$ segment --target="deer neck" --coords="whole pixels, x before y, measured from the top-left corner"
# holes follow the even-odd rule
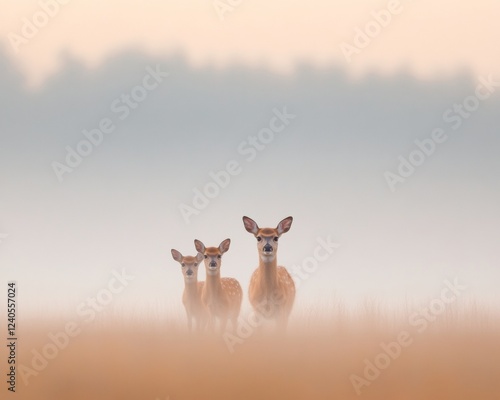
[[[265,283],[269,287],[275,287],[277,282],[278,277],[277,272],[277,259],[276,255],[272,261],[264,261],[261,257],[260,261],[259,266],[261,278]]]
[[[195,279],[194,281],[186,282],[185,283],[185,291],[187,295],[188,298],[192,301],[197,301],[198,299],[198,283]]]
[[[215,275],[207,275],[206,278],[205,285],[208,293],[211,294],[219,294],[222,289],[222,285],[220,279],[220,273],[219,273]]]

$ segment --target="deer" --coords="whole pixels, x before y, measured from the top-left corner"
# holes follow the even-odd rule
[[[243,221],[245,229],[250,233],[254,235],[257,241],[257,246],[259,258],[259,264],[257,268],[253,273],[250,280],[249,291],[249,300],[256,313],[260,315],[265,319],[274,320],[278,331],[283,331],[287,328],[289,316],[292,310],[296,293],[294,281],[284,266],[278,266],[277,259],[278,241],[282,235],[290,230],[294,218],[288,217],[279,222],[276,228],[260,228],[255,221],[248,217],[244,216]]]
[[[181,269],[184,279],[185,286],[182,298],[182,301],[186,311],[188,329],[191,333],[193,330],[193,321],[195,321],[196,327],[198,332],[203,331],[206,326],[208,318],[207,312],[202,303],[201,298],[202,290],[204,286],[204,282],[198,282],[197,276],[198,274],[198,268],[203,259],[203,255],[199,253],[195,256],[183,256],[178,250],[172,249],[171,252],[173,259],[181,264]]]
[[[235,330],[237,326],[237,320],[240,312],[243,294],[242,288],[236,279],[227,277],[221,278],[220,274],[221,262],[223,254],[229,250],[230,244],[230,239],[226,239],[220,243],[219,247],[206,247],[200,240],[195,240],[195,247],[197,251],[203,255],[204,259],[206,274],[206,281],[202,290],[201,299],[204,306],[208,311],[209,317],[208,327],[214,333],[217,318],[219,321],[220,334],[226,330],[228,320],[231,320],[232,329]]]

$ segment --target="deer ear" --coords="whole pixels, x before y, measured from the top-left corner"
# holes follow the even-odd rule
[[[250,218],[245,216],[243,217],[243,221],[245,228],[248,232],[253,234],[256,235],[259,230],[259,228],[256,222]]]
[[[175,261],[181,262],[182,258],[183,258],[182,254],[178,251],[174,249],[172,249],[171,252],[172,256]]]
[[[200,262],[204,259],[204,255],[202,253],[198,252],[196,256],[196,261],[197,259],[198,263],[202,263]]]
[[[229,250],[230,244],[230,239],[226,239],[219,245],[219,249],[222,254],[223,254]]]
[[[280,235],[289,231],[291,227],[293,220],[293,216],[292,218],[291,216],[284,219],[278,224],[277,229],[279,235]]]
[[[194,242],[196,250],[200,253],[204,253],[205,249],[205,245],[200,241],[196,239],[195,238]]]

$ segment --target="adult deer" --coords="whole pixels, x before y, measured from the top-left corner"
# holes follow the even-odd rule
[[[200,240],[195,240],[195,244],[196,250],[204,256],[206,272],[206,282],[203,287],[201,299],[209,314],[209,326],[212,331],[215,329],[216,319],[219,319],[221,334],[225,330],[228,320],[231,320],[233,331],[237,326],[237,321],[240,311],[242,299],[242,290],[238,281],[233,278],[221,278],[220,273],[222,255],[229,250],[230,243],[230,239],[226,239],[217,247],[206,247]]]
[[[192,256],[184,256],[178,251],[172,248],[171,252],[173,259],[181,264],[185,287],[183,294],[182,301],[186,311],[187,317],[188,329],[192,331],[193,320],[195,321],[197,330],[201,331],[205,328],[208,318],[207,313],[201,301],[201,294],[204,286],[204,282],[198,282],[197,277],[199,265],[203,259],[203,255],[199,253],[194,257]]]
[[[275,319],[278,330],[285,330],[288,323],[288,319],[292,309],[295,297],[295,285],[291,277],[286,268],[277,264],[277,259],[278,241],[281,235],[289,231],[291,227],[293,219],[292,217],[285,218],[278,224],[276,228],[260,228],[255,221],[248,217],[244,216],[243,221],[246,230],[257,238],[257,246],[259,257],[259,265],[252,275],[249,288],[249,299],[252,306],[257,313],[268,319]]]

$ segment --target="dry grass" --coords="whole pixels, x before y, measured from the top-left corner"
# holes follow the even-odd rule
[[[500,356],[499,325],[489,317],[487,322],[476,314],[467,316],[459,314],[444,316],[421,334],[403,322],[381,323],[380,309],[366,309],[366,316],[361,310],[355,317],[341,306],[332,317],[314,318],[306,311],[297,315],[286,337],[277,337],[268,333],[256,333],[230,353],[221,337],[190,335],[177,324],[116,321],[111,324],[93,324],[88,326],[35,377],[30,377],[26,387],[19,375],[16,399],[84,400],[117,399],[125,400],[239,399],[343,399],[424,400],[436,399],[473,400],[500,400]],[[381,352],[380,343],[392,342],[401,330],[408,330],[414,340],[369,387],[363,388],[361,395],[357,395],[350,380],[352,374],[363,375],[364,359],[372,360]],[[48,341],[47,333],[59,331],[65,322],[58,321],[44,326],[38,325],[24,326],[20,344],[20,363],[30,367],[32,359],[31,349],[41,350]]]

